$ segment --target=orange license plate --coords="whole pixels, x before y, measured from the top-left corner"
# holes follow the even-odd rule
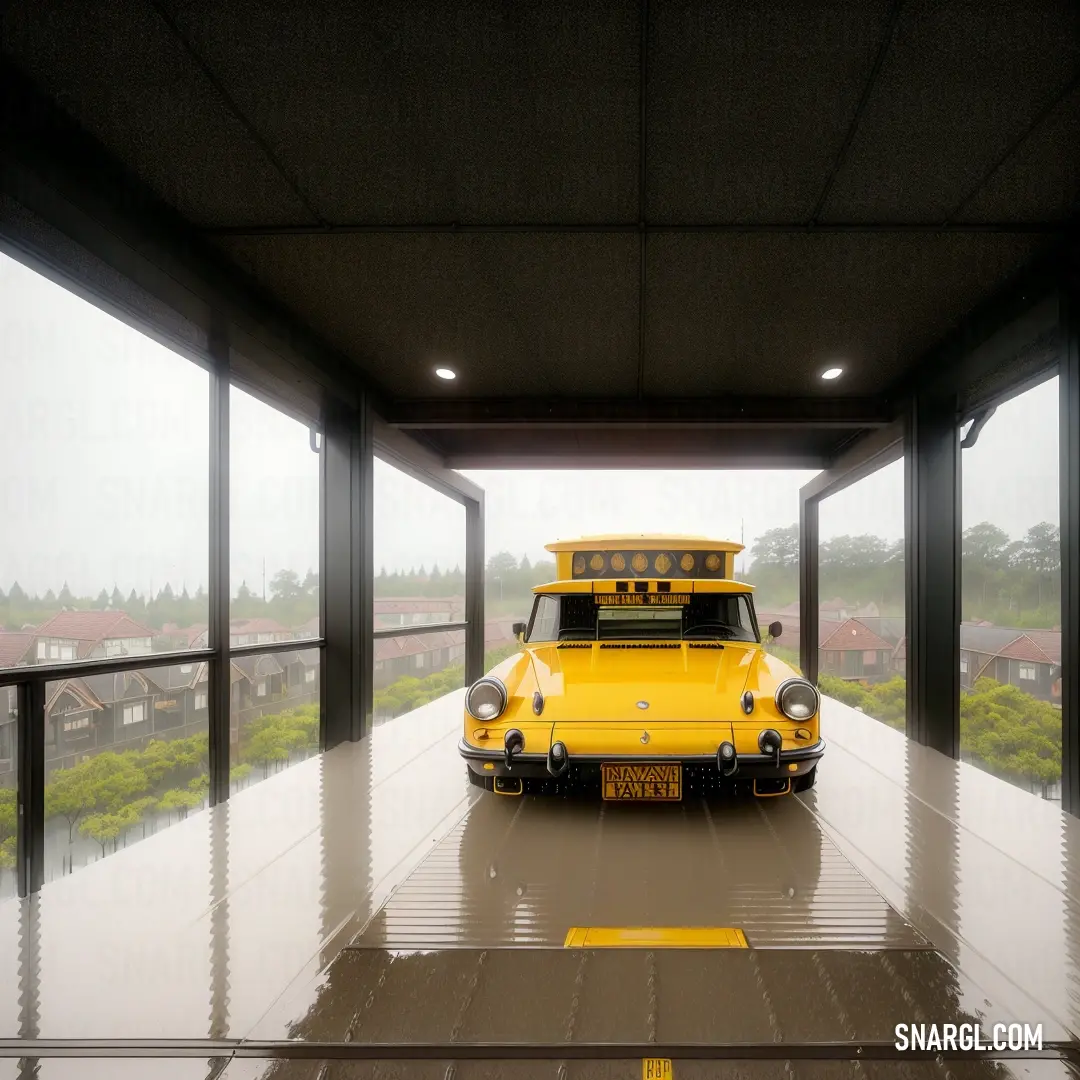
[[[644,762],[631,764],[617,763],[605,763],[601,765],[603,795],[604,800],[623,801],[681,801],[682,763],[652,763]]]

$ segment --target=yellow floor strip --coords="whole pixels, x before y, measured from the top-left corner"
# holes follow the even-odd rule
[[[570,929],[564,941],[564,948],[749,948],[743,931],[736,928],[702,927],[576,927]]]

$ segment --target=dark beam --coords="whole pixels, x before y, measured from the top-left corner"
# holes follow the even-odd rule
[[[887,426],[896,413],[890,402],[881,398],[766,398],[736,397],[681,399],[593,399],[549,398],[475,399],[450,398],[391,401],[384,406],[383,417],[389,425],[402,429],[429,429],[509,428],[514,430],[568,427],[653,427],[659,424],[685,426],[738,428],[797,427],[860,429]]]
[[[484,675],[485,631],[484,598],[485,550],[484,500],[480,498],[466,502],[465,599],[466,603],[465,660],[465,676],[467,685]]]
[[[230,610],[230,406],[231,387],[229,368],[230,349],[224,336],[215,334],[211,339],[210,350],[214,366],[210,376],[209,517],[208,646],[214,652],[208,668],[208,728],[210,795],[211,806],[221,803],[229,798],[231,705]]]
[[[1059,365],[1060,419],[1060,495],[1062,694],[1062,809],[1080,816],[1080,274],[1078,265],[1066,279],[1061,302],[1063,347]]]
[[[907,644],[907,732],[910,737],[955,759],[959,754],[959,671],[961,478],[956,396],[920,396],[911,402],[905,459],[905,560]]]
[[[328,411],[321,447],[323,537],[320,577],[321,621],[324,640],[322,682],[322,747],[326,750],[344,741],[356,741],[369,730],[373,663],[373,617],[371,564],[372,486],[370,428],[364,413],[341,407]]]
[[[45,737],[47,720],[45,705],[46,683],[38,680],[19,685],[17,700],[17,807],[16,838],[17,888],[19,896],[25,897],[39,890],[44,883],[45,784]]]
[[[869,431],[841,451],[833,463],[801,488],[801,494],[804,499],[809,498],[823,499],[844,489],[902,457],[904,452],[904,422],[902,418],[887,426]]]
[[[359,222],[321,227],[305,223],[279,225],[242,225],[205,227],[200,231],[206,237],[263,237],[364,234],[543,234],[575,233],[605,234],[808,234],[835,233],[916,235],[975,234],[1062,235],[1069,229],[1066,221],[1010,221],[966,223],[918,222],[837,222],[815,223],[786,221],[772,222],[695,222],[652,224],[646,222],[397,222]]]
[[[635,453],[609,453],[591,449],[586,453],[571,446],[555,448],[545,447],[531,451],[452,452],[445,457],[449,468],[465,470],[597,470],[713,470],[722,469],[767,470],[792,469],[819,470],[828,467],[832,455],[811,453],[775,452],[706,451],[679,453],[650,450],[646,443]]]
[[[803,676],[816,685],[818,676],[819,646],[818,624],[819,616],[819,498],[804,496],[800,499],[799,568],[800,664]]]

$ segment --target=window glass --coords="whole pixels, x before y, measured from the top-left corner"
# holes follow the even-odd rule
[[[865,715],[899,729],[906,727],[906,640],[904,548],[904,461],[898,460],[819,503],[819,687],[823,693],[861,711]],[[785,638],[788,634],[789,617],[783,615]]]
[[[555,640],[642,639],[733,640],[758,641],[749,598],[744,595],[714,594],[671,594],[625,593],[604,597],[576,594],[539,596],[529,641]]]
[[[230,396],[230,573],[231,577],[230,642],[234,646],[319,637],[319,525],[320,503],[319,455],[311,449],[310,428],[234,386]]]
[[[149,667],[129,672],[52,681],[46,685],[45,879],[52,880],[138,841],[206,807],[208,796],[208,730],[206,710],[198,708],[197,699],[205,694],[207,664],[196,665]]]
[[[1046,799],[1060,800],[1061,738],[1061,701],[1060,556],[1058,466],[1059,388],[1055,377],[999,405],[980,432],[974,446],[961,450],[963,511],[961,644],[969,661],[961,670],[961,758]]]
[[[406,714],[464,686],[465,630],[445,630],[427,633],[378,638],[374,641],[374,723],[378,725]]]
[[[233,790],[261,780],[316,753],[319,747],[321,660],[321,649],[312,647],[251,656],[234,656],[231,663],[230,732],[230,776]]]
[[[465,621],[465,506],[378,458],[374,464],[374,625],[378,629]]]
[[[4,419],[0,426],[0,459],[19,464],[0,473],[4,528],[0,530],[0,666],[69,661],[193,647],[207,621],[209,373],[12,259],[0,253],[0,368],[3,372]]]

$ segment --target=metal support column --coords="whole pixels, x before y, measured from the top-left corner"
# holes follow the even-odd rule
[[[324,750],[345,741],[356,741],[371,729],[373,652],[373,465],[370,415],[366,403],[357,411],[336,404],[328,408],[321,446],[323,541],[321,581],[322,633],[325,641],[322,681],[322,743]]]
[[[45,683],[40,680],[19,684],[17,702],[17,732],[18,746],[16,847],[18,895],[24,897],[39,890],[44,882],[44,833],[45,825],[44,792],[45,770]]]
[[[799,547],[800,664],[803,676],[816,685],[818,676],[819,574],[819,500],[815,498],[804,498],[800,500]]]
[[[485,557],[484,552],[484,508],[482,499],[465,499],[466,515],[465,599],[466,606],[465,657],[466,684],[470,684],[484,674],[484,586]]]
[[[959,754],[959,693],[960,551],[961,510],[960,497],[960,443],[955,395],[919,396],[911,402],[908,418],[905,469],[907,668],[907,732],[910,737],[955,759]]]
[[[230,539],[229,535],[230,497],[229,491],[230,447],[229,431],[230,407],[229,344],[223,335],[211,335],[210,351],[214,364],[210,382],[209,531],[208,645],[215,653],[208,670],[209,771],[211,806],[225,801],[229,795],[231,701],[230,656]]]
[[[1063,291],[1060,309],[1063,347],[1059,368],[1060,416],[1059,423],[1060,481],[1062,733],[1062,809],[1080,817],[1080,280],[1075,268]]]

